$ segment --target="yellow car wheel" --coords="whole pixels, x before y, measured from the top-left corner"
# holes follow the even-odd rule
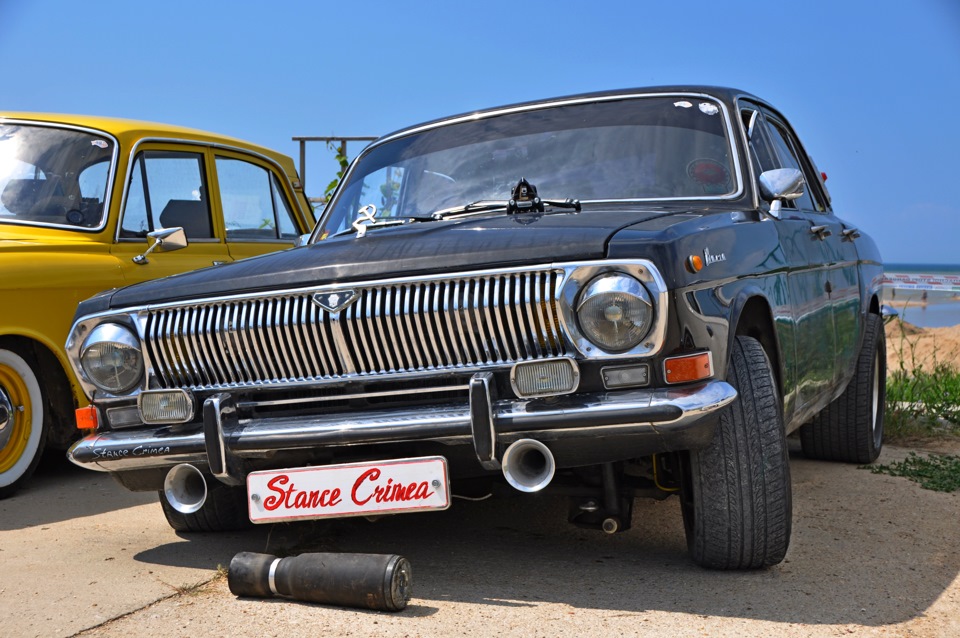
[[[30,477],[37,465],[43,452],[44,434],[44,406],[43,397],[36,373],[26,359],[16,352],[0,348],[0,498],[8,496],[18,489]]]

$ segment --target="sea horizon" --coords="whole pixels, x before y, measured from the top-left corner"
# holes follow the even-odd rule
[[[960,274],[960,264],[936,264],[916,262],[884,262],[884,271],[889,272],[919,273],[938,274]]]

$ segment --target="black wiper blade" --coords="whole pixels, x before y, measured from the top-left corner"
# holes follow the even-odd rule
[[[528,202],[519,202],[515,200],[480,200],[466,205],[448,208],[433,212],[430,216],[436,220],[442,220],[454,217],[464,217],[472,215],[486,213],[497,210],[503,210],[509,214],[514,214],[526,212],[544,212],[544,207],[572,209],[579,213],[582,207],[580,201],[576,199],[554,200],[542,200],[538,199]]]
[[[541,200],[544,205],[556,208],[572,209],[579,213],[582,209],[581,203],[579,199],[574,199],[568,198],[564,200]]]
[[[431,213],[432,220],[442,220],[454,217],[458,217],[484,213],[502,209],[506,210],[510,203],[508,200],[478,200],[469,204],[442,209]]]

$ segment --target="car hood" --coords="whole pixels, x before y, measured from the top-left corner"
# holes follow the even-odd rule
[[[307,246],[140,284],[115,291],[96,305],[117,308],[251,292],[292,288],[330,283],[415,275],[441,271],[459,271],[537,263],[604,258],[609,240],[618,230],[641,222],[671,214],[663,211],[638,211],[634,209],[545,214],[493,215],[374,229],[361,238],[352,233]]]

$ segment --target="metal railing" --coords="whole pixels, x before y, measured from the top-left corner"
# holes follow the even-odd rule
[[[327,144],[337,143],[340,155],[346,156],[347,142],[369,142],[377,139],[377,137],[367,136],[355,136],[351,137],[333,136],[329,137],[309,136],[296,136],[291,139],[299,143],[299,174],[301,182],[305,187],[306,174],[305,170],[306,158],[306,142],[323,142]],[[312,202],[318,198],[312,198]]]

